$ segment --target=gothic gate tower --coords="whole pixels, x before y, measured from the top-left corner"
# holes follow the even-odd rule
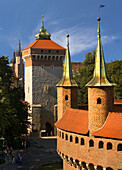
[[[95,60],[95,67],[93,77],[91,81],[86,84],[87,87],[88,85],[88,98],[89,116],[89,128],[90,134],[102,127],[105,122],[108,115],[108,113],[113,111],[114,97],[113,86],[114,88],[115,84],[110,82],[109,81],[107,77],[105,64],[104,57],[101,40],[100,31],[100,18],[97,18],[98,24],[98,29],[97,44]]]
[[[78,108],[78,86],[73,77],[71,61],[70,57],[69,44],[69,34],[67,34],[67,47],[65,57],[64,67],[62,68],[64,68],[63,72],[63,76],[62,78],[56,86],[57,86],[57,95],[58,111],[58,120],[62,117],[66,109],[66,107],[74,108]]]
[[[30,113],[32,117],[32,131],[39,136],[42,130],[47,130],[47,133],[51,133],[49,131],[53,129],[54,125],[54,119],[53,115],[54,109],[54,104],[56,104],[56,87],[55,87],[57,83],[60,79],[62,75],[63,69],[63,61],[65,54],[65,48],[62,47],[50,39],[51,35],[51,34],[47,32],[46,28],[44,28],[44,16],[42,16],[42,28],[41,28],[39,33],[34,36],[36,36],[36,40],[22,51],[22,55],[24,60],[25,60],[25,100],[29,102],[31,109]]]

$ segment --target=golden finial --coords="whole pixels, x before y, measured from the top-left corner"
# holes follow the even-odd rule
[[[102,19],[99,17],[98,16],[97,21],[100,21]]]
[[[69,37],[69,34],[65,35],[68,37]]]
[[[44,18],[44,15],[42,15],[42,18]]]

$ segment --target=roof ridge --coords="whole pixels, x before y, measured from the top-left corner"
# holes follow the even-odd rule
[[[32,45],[31,49],[38,41],[39,40],[34,40],[37,41]]]
[[[122,114],[122,112],[109,112],[109,114],[112,114],[110,115],[115,114]]]

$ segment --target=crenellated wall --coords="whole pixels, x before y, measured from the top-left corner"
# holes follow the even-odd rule
[[[122,154],[122,141],[120,140],[111,139],[99,138],[90,137],[78,134],[68,132],[58,129],[57,132],[57,151],[58,153],[62,158],[64,162],[64,170],[73,170],[77,168],[80,169],[90,169],[90,170],[94,169],[103,170],[101,169],[108,170],[118,170],[122,169],[122,164],[121,160]],[[72,140],[71,138],[72,135]],[[109,164],[109,168],[108,166]]]

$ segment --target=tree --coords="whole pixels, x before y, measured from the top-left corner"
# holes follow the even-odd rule
[[[79,86],[78,95],[78,100],[79,104],[87,104],[88,102],[88,89],[85,85],[92,79],[93,75],[95,59],[95,51],[93,51],[88,53],[87,53],[85,57],[86,58],[83,63],[83,67],[81,69],[80,68],[78,73],[75,73],[75,77],[74,77]],[[112,82],[116,83],[117,86],[114,87],[114,98],[117,99],[122,99],[122,70],[122,61],[121,61],[115,60],[117,61],[113,61],[110,63],[106,63],[106,68],[108,79]]]
[[[117,61],[112,61],[111,63],[107,63],[106,65],[107,73],[109,80],[115,83],[116,85],[114,88],[114,98],[117,99],[122,99],[122,60],[118,61],[120,60],[115,60]]]
[[[22,89],[20,88],[11,88],[11,83],[12,71],[10,68],[8,60],[8,57],[6,57],[2,56],[1,58],[0,56],[0,137],[4,137],[7,141],[8,145],[13,145],[15,141],[16,138],[21,136],[21,134],[26,134],[27,132],[27,126],[28,120],[27,122],[28,114],[28,108],[26,104],[25,104],[21,101],[23,93]]]
[[[88,102],[88,89],[85,85],[92,79],[94,69],[95,57],[95,51],[93,51],[88,53],[87,53],[85,57],[86,59],[84,60],[82,68],[80,68],[78,73],[75,74],[75,77],[74,77],[79,86],[78,95],[78,100],[79,104],[87,104]]]

